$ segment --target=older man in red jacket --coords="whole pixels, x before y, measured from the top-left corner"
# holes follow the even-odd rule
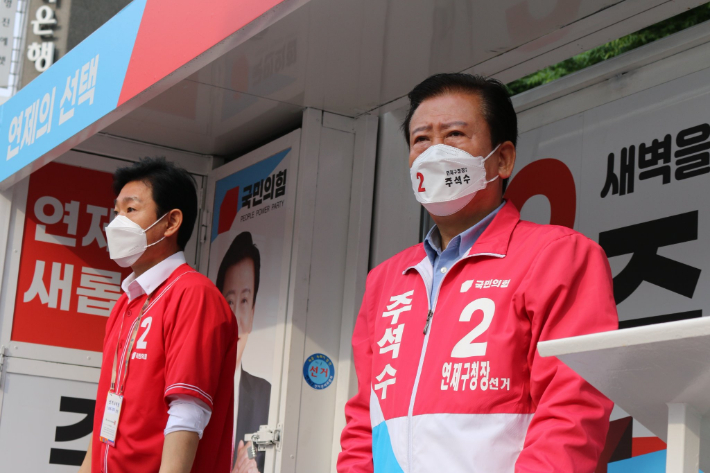
[[[437,222],[423,243],[407,249],[375,268],[368,277],[366,291],[353,336],[353,347],[360,390],[346,405],[347,425],[342,434],[338,473],[527,472],[593,473],[605,442],[612,402],[555,358],[541,358],[536,350],[539,341],[617,329],[618,322],[609,266],[604,252],[595,242],[568,228],[524,222],[512,203],[504,201],[502,181],[511,175],[516,156],[517,120],[505,87],[497,81],[464,74],[441,74],[425,80],[410,93],[411,108],[403,127],[410,146],[409,164],[414,194]]]

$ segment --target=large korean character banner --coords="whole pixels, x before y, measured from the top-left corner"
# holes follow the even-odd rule
[[[121,292],[120,283],[132,270],[120,268],[109,258],[104,228],[111,220],[113,208],[112,177],[110,173],[57,163],[51,163],[34,172],[29,179],[19,272],[11,337],[13,341],[67,348],[101,352],[107,319]]]
[[[239,330],[235,384],[235,443],[233,466],[236,471],[243,461],[248,460],[246,447],[240,445],[246,434],[256,433],[261,425],[266,425],[278,414],[269,406],[276,406],[283,348],[283,328],[285,324],[296,182],[299,132],[293,133],[214,171],[208,182],[208,200],[212,200],[208,275],[226,298],[237,319]],[[272,466],[267,464],[265,453],[259,452],[254,460],[259,473]]]
[[[505,195],[521,209],[522,218],[540,223],[551,223],[572,227],[599,243],[607,254],[614,279],[614,292],[621,328],[699,317],[710,302],[710,209],[706,204],[710,198],[710,128],[707,111],[710,107],[710,70],[704,70],[526,132],[520,136],[516,170]],[[603,460],[603,471],[620,471],[631,471],[635,462],[649,461],[649,454],[659,466],[664,464],[664,444],[640,424],[616,407]]]

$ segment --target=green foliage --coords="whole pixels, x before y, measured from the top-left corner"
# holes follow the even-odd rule
[[[710,19],[710,3],[695,8],[638,31],[585,52],[507,84],[511,95],[515,95],[552,81],[639,47],[657,40]]]

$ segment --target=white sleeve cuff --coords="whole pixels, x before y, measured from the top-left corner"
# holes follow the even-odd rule
[[[208,405],[202,401],[192,396],[185,394],[175,394],[167,397],[170,402],[168,411],[169,417],[164,431],[164,435],[177,431],[187,431],[196,432],[201,440],[204,431],[210,419],[212,412]]]

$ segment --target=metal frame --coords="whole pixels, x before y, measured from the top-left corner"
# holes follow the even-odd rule
[[[349,215],[347,251],[340,334],[340,348],[336,368],[337,376],[335,388],[336,392],[334,409],[336,414],[333,427],[330,471],[336,471],[337,457],[341,450],[340,435],[345,425],[345,416],[338,414],[344,412],[345,404],[357,392],[357,380],[352,357],[351,339],[360,305],[364,295],[366,278],[369,270],[370,239],[371,231],[377,146],[378,118],[370,115],[365,115],[358,118],[355,124],[355,142],[353,170]]]
[[[289,426],[298,425],[300,417],[300,402],[302,375],[300,364],[304,354],[306,316],[308,305],[308,289],[310,282],[310,266],[312,247],[313,228],[320,136],[322,125],[322,112],[312,109],[306,109],[303,115],[301,137],[299,152],[299,163],[297,183],[297,197],[292,244],[292,256],[289,283],[289,300],[284,348],[283,367],[280,384],[279,413],[279,423],[284,426],[281,451],[277,452],[275,460],[277,473],[290,473],[296,471],[296,457],[298,445],[298,436],[290,434]]]
[[[351,238],[349,225],[355,156],[355,137],[352,131],[356,123],[354,119],[346,119],[350,126],[345,132],[342,126],[332,127],[329,113],[323,111],[318,140],[312,143],[314,151],[310,156],[302,156],[302,163],[309,159],[316,164],[312,220],[304,221],[304,233],[309,233],[310,258],[301,260],[304,266],[308,266],[308,286],[302,286],[302,292],[294,293],[294,298],[306,298],[307,304],[304,311],[298,314],[294,306],[294,333],[298,330],[305,334],[299,357],[291,358],[288,369],[290,373],[298,372],[298,391],[294,390],[293,395],[300,398],[298,422],[291,423],[290,437],[297,438],[296,463],[287,463],[298,472],[327,471],[331,463],[327,448],[333,441],[333,427],[341,412],[336,412],[337,388],[315,390],[304,381],[302,371],[304,361],[313,353],[323,353],[338,364],[341,350],[342,315],[348,268],[347,264],[348,242]],[[343,375],[336,367],[335,376],[340,381]],[[296,315],[302,316],[302,325],[296,325]]]
[[[100,373],[100,369],[98,368],[43,361],[20,358],[11,358],[6,361],[6,372],[11,373],[52,378],[93,383],[98,385]]]
[[[3,359],[3,369],[0,373],[0,417],[2,413],[4,393],[4,382],[10,363],[6,348],[10,338],[14,309],[9,312],[3,309],[3,303],[8,293],[13,295],[13,300],[17,284],[17,276],[19,268],[19,257],[12,258],[12,253],[8,254],[11,249],[12,243],[16,243],[17,238],[16,223],[18,211],[16,205],[18,200],[24,195],[22,206],[24,208],[27,192],[27,180],[25,179],[12,188],[0,192],[0,224],[0,228],[5,229],[0,231],[0,265],[2,281],[8,281],[8,284],[0,284],[0,348]],[[24,211],[18,216],[24,222]],[[14,274],[14,280],[7,277]],[[21,235],[19,239],[21,245]]]

